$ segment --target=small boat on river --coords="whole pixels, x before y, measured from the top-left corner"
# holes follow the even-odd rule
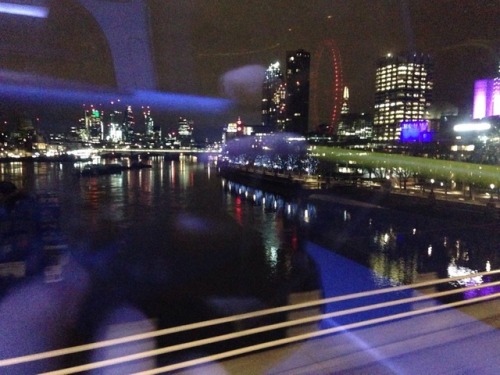
[[[121,164],[115,163],[110,164],[88,164],[84,166],[80,169],[77,169],[77,175],[82,177],[107,175],[114,174],[120,174],[125,168]]]
[[[76,171],[77,176],[88,177],[101,176],[105,175],[118,174],[122,173],[122,171],[143,169],[153,167],[149,164],[141,161],[132,161],[129,166],[117,163],[105,164],[86,164],[81,168],[77,168]]]

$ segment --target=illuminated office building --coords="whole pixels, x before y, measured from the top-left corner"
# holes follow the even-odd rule
[[[429,56],[415,53],[399,56],[388,55],[380,60],[376,71],[374,120],[373,129],[373,139],[379,141],[393,141],[400,140],[402,122],[412,120],[423,120],[427,118],[430,104],[433,85],[432,76],[432,66]]]
[[[279,61],[270,65],[268,69],[266,70],[263,84],[262,107],[262,125],[271,127],[274,129],[282,130],[285,118],[285,95],[286,95],[284,78],[280,68]]]
[[[373,120],[371,115],[363,113],[359,114],[351,113],[344,113],[346,114],[341,114],[339,123],[338,125],[337,134],[339,141],[351,141],[368,140],[372,139]]]
[[[124,116],[123,128],[122,129],[123,140],[126,142],[130,142],[132,141],[134,137],[135,123],[135,118],[131,106],[127,106]]]
[[[191,120],[186,119],[181,117],[178,122],[178,142],[179,140],[181,146],[184,147],[189,147],[193,142],[192,136],[193,130],[193,125],[195,123]]]
[[[84,108],[84,125],[85,131],[84,140],[89,141],[93,143],[98,143],[104,139],[104,127],[102,118],[104,114],[92,105],[88,108]]]
[[[154,120],[152,116],[151,115],[151,111],[149,106],[145,107],[143,106],[142,108],[143,112],[142,112],[144,120],[145,130],[145,132],[148,137],[152,137],[154,134]]]
[[[297,50],[295,51],[287,51],[286,56],[286,102],[285,107],[286,115],[284,131],[291,132],[303,135],[308,134],[309,100],[310,76],[310,53],[303,50]]]
[[[161,129],[155,122],[153,117],[149,106],[142,107],[143,111],[144,122],[145,128],[146,138],[150,145],[155,146],[159,145],[161,141]]]
[[[473,115],[473,119],[481,119],[487,117],[500,116],[500,63],[499,66],[499,70],[496,78],[479,80],[475,81],[474,90]]]
[[[115,110],[110,113],[109,118],[107,135],[106,140],[117,143],[123,141],[123,124],[122,126],[123,113]]]

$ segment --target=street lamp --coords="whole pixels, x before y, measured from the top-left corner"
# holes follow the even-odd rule
[[[431,204],[434,204],[436,199],[433,188],[434,188],[434,184],[435,180],[433,179],[430,180],[431,184],[431,190],[428,197]]]

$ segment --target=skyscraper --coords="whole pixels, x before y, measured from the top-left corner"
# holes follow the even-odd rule
[[[180,143],[181,147],[188,147],[192,145],[193,139],[192,140],[193,126],[194,122],[191,120],[185,119],[187,118],[180,117],[178,121],[178,139]]]
[[[347,86],[345,86],[343,92],[343,98],[341,110],[341,115],[347,114],[350,112],[349,105],[349,90]]]
[[[135,123],[135,118],[131,106],[127,106],[126,110],[124,114],[123,131],[123,140],[126,142],[132,142],[134,137]]]
[[[383,141],[392,141],[399,140],[401,135],[401,122],[411,120],[424,120],[431,102],[431,95],[433,86],[432,77],[432,66],[429,56],[421,54],[413,53],[399,56],[388,55],[379,60],[376,75],[375,90],[376,88],[374,113],[373,136],[374,140]]]
[[[294,51],[287,51],[286,56],[286,117],[284,130],[288,132],[292,132],[304,135],[308,133],[309,99],[310,75],[310,53],[301,49]]]
[[[120,111],[114,110],[109,114],[108,133],[107,131],[108,136],[107,140],[114,142],[123,142],[123,123],[122,125],[123,113]]]
[[[145,107],[144,106],[142,107],[143,111],[144,122],[145,128],[145,132],[147,136],[152,138],[154,134],[154,120],[152,116],[151,115],[151,111],[149,106]]]
[[[282,130],[285,117],[285,95],[286,95],[284,78],[280,68],[279,61],[270,65],[266,71],[263,85],[262,106],[262,125],[272,127],[273,129]]]
[[[161,141],[161,128],[155,122],[153,117],[151,113],[151,110],[149,106],[142,107],[143,113],[145,132],[145,139],[147,143],[148,143],[150,147],[155,147],[160,145]]]
[[[89,141],[95,143],[97,143],[104,139],[103,117],[103,113],[96,108],[92,105],[88,108],[84,107],[84,120],[83,118],[86,134],[84,138],[85,141]]]

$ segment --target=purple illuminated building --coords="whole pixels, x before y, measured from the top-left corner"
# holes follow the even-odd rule
[[[497,78],[479,80],[475,81],[474,90],[473,117],[475,119],[479,119],[494,116],[500,116],[500,77],[495,77]]]

